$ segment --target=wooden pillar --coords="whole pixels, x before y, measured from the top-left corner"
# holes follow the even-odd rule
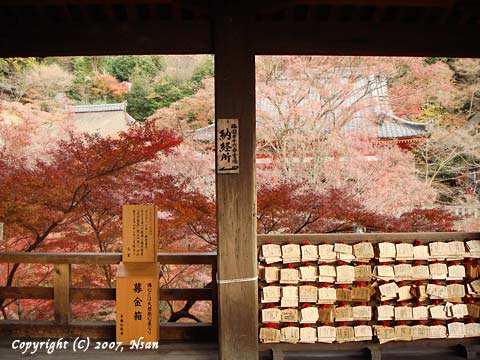
[[[216,124],[221,118],[239,119],[239,159],[240,163],[239,174],[216,174],[217,230],[218,237],[219,319],[219,358],[228,360],[245,359],[258,359],[258,302],[256,230],[255,146],[256,140],[255,125],[255,60],[248,37],[248,27],[245,20],[246,16],[242,11],[243,2],[239,1],[226,0],[216,2],[215,8],[218,12],[214,24],[215,80],[215,102]]]
[[[71,319],[70,291],[71,283],[71,264],[55,264],[54,267],[53,279],[54,281],[54,311],[55,319],[56,323],[64,325],[70,323]]]

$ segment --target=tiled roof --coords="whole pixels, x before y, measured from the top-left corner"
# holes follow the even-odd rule
[[[128,105],[124,102],[124,103],[101,104],[81,105],[74,106],[70,106],[69,109],[71,109],[76,113],[100,112],[121,111],[126,111],[126,106]]]

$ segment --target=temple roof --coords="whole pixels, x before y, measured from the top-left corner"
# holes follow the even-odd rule
[[[67,109],[72,111],[75,115],[75,125],[80,131],[90,133],[90,134],[97,133],[103,136],[117,136],[119,132],[127,130],[130,125],[136,121],[126,111],[127,103],[113,103],[109,104],[99,104],[87,105],[69,106]]]

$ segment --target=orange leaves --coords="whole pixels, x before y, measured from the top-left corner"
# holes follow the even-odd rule
[[[128,93],[129,87],[128,83],[124,81],[120,83],[114,76],[107,74],[96,74],[91,90],[94,94],[102,96],[112,100],[119,101],[125,98],[126,94]]]

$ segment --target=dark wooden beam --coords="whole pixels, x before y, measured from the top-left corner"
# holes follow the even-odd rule
[[[251,40],[248,36],[247,14],[242,2],[233,0],[215,1],[216,16],[214,24],[215,64],[215,110],[216,122],[222,118],[239,120],[239,158],[240,166],[239,173],[216,175],[217,232],[218,236],[218,269],[219,335],[219,359],[234,360],[240,359],[251,360],[258,358],[258,283],[256,279],[258,271],[256,251],[256,223],[255,150],[256,139],[255,130],[255,58],[250,46]]]
[[[93,55],[136,54],[194,54],[213,53],[210,24],[206,22],[141,22],[129,25],[118,22],[97,23],[93,22],[87,25],[67,23],[53,24],[46,26],[13,26],[7,23],[0,24],[0,53],[2,57],[31,56]]]
[[[451,26],[447,25],[426,25],[378,24],[330,24],[308,23],[292,25],[281,23],[270,22],[268,23],[258,23],[250,27],[253,50],[258,55],[349,55],[414,56],[480,57],[480,47],[471,45],[477,43],[480,30],[478,25]]]

